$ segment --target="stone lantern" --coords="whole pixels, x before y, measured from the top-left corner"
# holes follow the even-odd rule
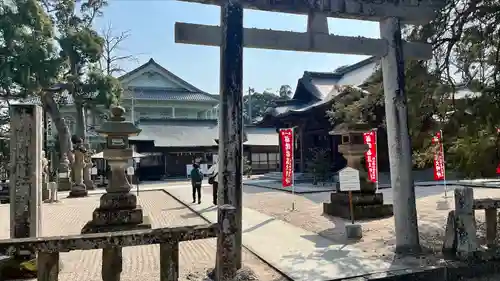
[[[371,130],[368,124],[364,123],[356,123],[346,127],[344,130],[334,131],[333,134],[341,135],[341,143],[338,147],[338,151],[343,154],[347,161],[347,167],[350,167],[359,171],[360,181],[360,188],[362,193],[375,193],[376,189],[376,185],[368,179],[368,172],[363,160],[365,156],[365,153],[368,149],[368,145],[364,143],[364,139],[363,134]]]
[[[93,219],[84,226],[82,233],[89,233],[151,228],[148,218],[143,215],[143,211],[141,207],[137,205],[137,199],[136,195],[130,192],[132,187],[127,178],[126,171],[125,171],[129,161],[133,156],[133,151],[129,144],[129,137],[138,135],[141,131],[134,123],[125,120],[124,115],[125,111],[123,107],[117,106],[111,109],[111,118],[103,124],[97,132],[106,137],[106,148],[103,152],[103,158],[107,160],[111,170],[111,177],[106,188],[106,193],[100,197],[100,206],[93,213]]]
[[[338,145],[338,150],[346,158],[348,167],[358,170],[359,174],[360,191],[352,191],[352,197],[354,216],[356,220],[368,219],[385,217],[393,215],[393,208],[392,204],[383,204],[383,193],[376,193],[376,185],[368,179],[368,172],[363,160],[368,149],[368,145],[364,143],[364,139],[363,134],[372,130],[367,123],[356,123],[354,124],[346,124],[342,129],[331,132],[332,134],[341,136],[341,144]],[[346,219],[350,219],[350,210],[348,193],[339,190],[339,183],[337,183],[337,192],[331,194],[331,203],[324,203],[323,207],[324,213],[334,216],[341,217]]]

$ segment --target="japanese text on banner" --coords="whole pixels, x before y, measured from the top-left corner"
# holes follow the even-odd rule
[[[364,139],[364,143],[368,145],[368,149],[365,153],[365,156],[368,173],[368,179],[372,182],[377,182],[378,175],[377,166],[377,150],[376,135],[376,131],[374,130],[363,134]]]
[[[444,180],[445,176],[444,152],[443,149],[441,132],[437,132],[434,137],[433,136],[432,142],[435,146],[436,147],[434,155],[434,180]]]
[[[283,161],[282,166],[282,187],[288,187],[292,186],[293,182],[294,164],[293,153],[294,145],[294,141],[293,128],[287,129],[280,129],[280,137],[282,152],[282,157]]]

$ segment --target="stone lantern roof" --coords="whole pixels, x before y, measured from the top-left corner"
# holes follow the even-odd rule
[[[142,130],[133,123],[129,121],[124,121],[126,120],[124,116],[125,110],[122,106],[116,106],[111,108],[111,118],[107,121],[102,124],[99,129],[95,130],[100,134],[105,135],[120,135],[133,136],[137,136]]]

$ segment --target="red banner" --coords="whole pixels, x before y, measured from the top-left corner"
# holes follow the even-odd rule
[[[371,182],[375,182],[376,183],[378,179],[377,154],[377,139],[376,135],[377,133],[375,129],[371,131],[363,134],[364,139],[364,143],[368,145],[368,149],[365,153],[365,156],[368,173],[368,178]]]
[[[433,138],[432,139],[432,143],[436,146],[438,146],[434,154],[434,180],[444,180],[445,178],[445,170],[444,155],[441,132],[437,132]]]
[[[288,187],[292,186],[293,182],[294,170],[294,154],[293,156],[294,140],[293,130],[291,127],[287,129],[280,129],[280,136],[282,156],[283,161],[282,166],[282,187]]]

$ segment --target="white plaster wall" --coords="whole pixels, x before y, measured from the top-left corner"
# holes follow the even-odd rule
[[[347,85],[358,86],[364,83],[376,70],[377,64],[379,62],[373,62],[357,69],[354,71],[344,74],[343,76],[338,82],[339,85]]]
[[[180,88],[178,85],[169,80],[157,73],[153,72],[147,72],[129,81],[126,85],[129,87],[155,87],[176,88]]]

